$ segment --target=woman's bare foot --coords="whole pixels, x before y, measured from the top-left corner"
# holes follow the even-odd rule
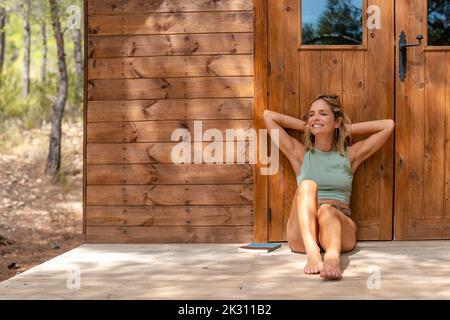
[[[312,254],[307,254],[307,263],[305,267],[304,268],[304,272],[307,274],[317,274],[321,272],[323,265],[322,257],[321,256],[320,252]]]
[[[324,278],[331,279],[337,279],[341,278],[340,261],[340,259],[339,254],[331,253],[325,253],[324,255],[324,259],[322,271],[320,272],[320,276]]]

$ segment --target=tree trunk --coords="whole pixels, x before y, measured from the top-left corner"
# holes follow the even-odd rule
[[[46,27],[46,23],[44,19],[41,23],[42,40],[43,42],[42,57],[41,76],[41,83],[44,85],[46,81],[46,76],[47,56],[47,42]]]
[[[83,74],[83,60],[81,38],[81,33],[80,29],[74,29],[73,32],[74,48],[74,52],[75,64],[76,74],[79,76]]]
[[[23,81],[23,87],[22,94],[25,98],[29,95],[30,89],[30,54],[31,40],[30,17],[30,0],[24,0],[24,10],[23,14],[24,20],[24,44],[23,77],[22,75]]]
[[[1,88],[2,76],[2,72],[4,63],[5,53],[5,33],[4,28],[6,24],[6,11],[5,9],[0,7],[0,86]]]
[[[61,134],[62,118],[67,97],[68,85],[68,79],[64,48],[64,41],[59,18],[57,0],[49,0],[52,23],[57,46],[58,67],[60,75],[60,80],[57,97],[53,107],[53,114],[52,127],[49,142],[49,150],[45,172],[46,175],[56,176],[59,170],[60,166]]]
[[[81,104],[83,97],[82,92],[83,94],[83,68],[84,70],[83,61],[82,46],[81,29],[73,29],[74,52],[75,64],[76,73],[75,74],[75,86],[74,90],[75,90],[74,104],[78,106]]]

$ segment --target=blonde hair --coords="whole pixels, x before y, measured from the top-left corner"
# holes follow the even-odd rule
[[[320,99],[324,100],[328,105],[334,116],[335,122],[339,117],[343,118],[339,128],[335,128],[333,136],[333,150],[338,151],[340,155],[344,156],[348,146],[351,145],[352,141],[350,134],[350,132],[346,129],[350,127],[351,121],[347,115],[343,112],[339,97],[338,95],[321,94],[316,97],[310,102],[310,106],[316,101]],[[305,128],[303,136],[305,151],[314,150],[314,146],[315,136],[311,132],[310,127],[305,125]],[[307,122],[309,117],[309,112],[302,117],[303,121]]]

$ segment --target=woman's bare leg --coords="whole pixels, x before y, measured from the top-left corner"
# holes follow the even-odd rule
[[[288,242],[291,250],[307,254],[307,263],[304,269],[305,273],[310,274],[320,273],[323,264],[318,243],[318,226],[316,214],[317,212],[317,184],[311,180],[303,180],[298,188],[295,196],[291,215],[288,221],[287,232]]]
[[[317,214],[319,225],[319,241],[321,245],[325,250],[323,267],[320,275],[325,278],[336,279],[341,278],[340,261],[340,253],[352,250],[356,243],[356,224],[348,217],[341,212],[327,204],[320,206]]]
[[[299,225],[301,231],[303,243],[304,243],[307,257],[307,264],[305,267],[305,273],[320,273],[322,269],[323,265],[322,259],[318,242],[317,225],[318,227],[317,216],[317,184],[311,180],[305,180],[300,183],[300,193],[296,203],[298,211]]]

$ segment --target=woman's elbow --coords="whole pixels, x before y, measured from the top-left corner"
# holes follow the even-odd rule
[[[267,110],[264,110],[263,114],[263,118],[264,122],[266,125],[267,127],[267,123],[271,120],[271,111],[266,109]]]

